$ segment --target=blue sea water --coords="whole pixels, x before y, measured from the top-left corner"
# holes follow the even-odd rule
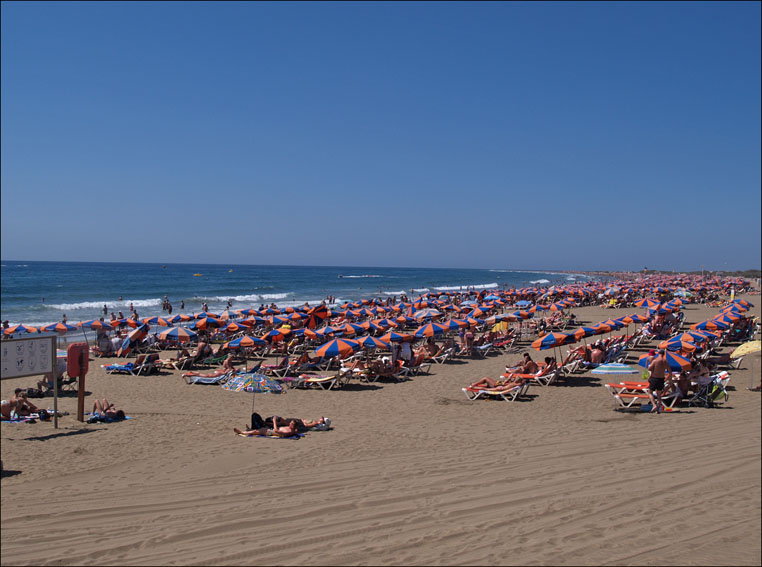
[[[103,305],[107,305],[109,313],[121,311],[128,317],[131,302],[141,317],[162,315],[162,299],[166,294],[173,307],[173,314],[200,312],[202,302],[206,302],[211,312],[221,312],[231,299],[234,309],[257,308],[263,303],[276,303],[279,307],[318,303],[329,295],[336,296],[336,302],[405,293],[411,298],[427,291],[447,291],[470,287],[481,289],[520,287],[587,280],[587,275],[493,269],[383,268],[180,264],[9,261],[1,260],[1,319],[36,326],[60,321],[65,313],[70,324],[103,316]],[[181,301],[186,304],[181,311]]]

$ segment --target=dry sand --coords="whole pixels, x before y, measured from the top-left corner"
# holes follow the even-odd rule
[[[645,565],[649,564],[760,565],[760,394],[746,389],[760,380],[760,354],[745,358],[742,369],[732,372],[730,400],[719,409],[692,408],[661,415],[616,412],[600,377],[579,374],[556,386],[530,388],[531,400],[516,403],[466,400],[460,388],[481,376],[498,376],[517,354],[433,366],[432,374],[401,383],[353,384],[339,391],[290,390],[286,396],[257,395],[255,408],[263,415],[330,416],[335,430],[311,433],[298,441],[237,437],[231,430],[248,422],[252,395],[225,391],[216,386],[185,385],[178,372],[149,376],[105,375],[96,359],[87,378],[88,400],[106,396],[135,419],[120,423],[88,425],[75,421],[76,397],[62,398],[61,409],[69,411],[57,432],[50,423],[2,424],[2,458],[7,471],[2,478],[2,565],[65,564],[131,565],[198,564],[208,565],[535,564]],[[626,313],[594,307],[574,310],[580,320],[593,323]],[[716,314],[719,309],[690,305],[685,312],[689,324]],[[7,399],[15,386],[33,386],[34,378],[2,381],[2,397]],[[759,316],[759,296],[751,296],[754,314]]]

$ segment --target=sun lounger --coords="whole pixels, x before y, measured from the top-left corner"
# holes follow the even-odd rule
[[[495,397],[507,401],[515,401],[527,392],[530,382],[525,380],[522,384],[518,384],[512,388],[506,389],[476,388],[468,387],[462,388],[463,391],[468,399],[473,401],[480,398],[487,397]]]
[[[196,375],[193,373],[186,373],[181,376],[187,384],[197,384],[212,385],[221,384],[227,381],[233,373],[231,371],[214,376],[206,376]]]
[[[473,354],[481,358],[485,358],[492,349],[494,345],[491,343],[486,343],[486,344],[473,347]]]

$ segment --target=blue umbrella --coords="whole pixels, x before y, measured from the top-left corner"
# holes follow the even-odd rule
[[[610,363],[599,366],[591,371],[594,374],[640,374],[641,370],[632,366],[620,363]]]

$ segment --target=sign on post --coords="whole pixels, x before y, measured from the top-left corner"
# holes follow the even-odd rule
[[[54,424],[56,429],[58,422],[57,401],[58,397],[56,359],[56,336],[43,336],[26,338],[6,339],[0,341],[0,379],[6,379],[40,375],[47,375],[54,386]]]

